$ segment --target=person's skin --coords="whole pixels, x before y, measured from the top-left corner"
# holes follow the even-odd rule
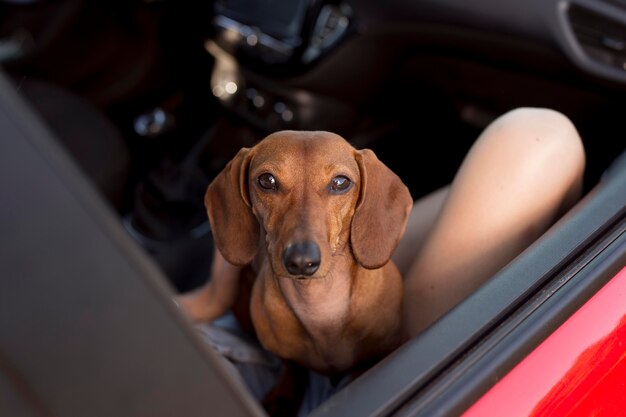
[[[534,241],[580,198],[585,161],[585,154],[581,140],[573,124],[563,114],[547,109],[521,108],[506,113],[489,125],[472,146],[450,186],[445,187],[417,200],[409,217],[405,233],[393,256],[405,282],[403,314],[409,336],[415,336],[476,289]],[[185,314],[194,321],[212,320],[225,313],[236,297],[236,286],[230,284],[237,279],[240,269],[228,263],[216,249],[210,282],[191,293],[180,295],[177,299]]]
[[[408,222],[406,232],[393,257],[405,278],[404,317],[410,335],[415,336],[482,284],[534,241],[570,207],[580,198],[585,162],[584,149],[578,133],[572,123],[560,113],[548,109],[520,108],[504,114],[488,126],[473,145],[450,185],[416,201]]]

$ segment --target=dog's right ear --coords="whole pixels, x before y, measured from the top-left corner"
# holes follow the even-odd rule
[[[248,169],[251,157],[251,148],[242,148],[237,154],[213,180],[208,187],[205,197],[205,203],[214,239],[218,249],[227,261],[235,265],[244,265],[252,261],[256,253],[260,232],[258,223],[251,210],[247,182]]]

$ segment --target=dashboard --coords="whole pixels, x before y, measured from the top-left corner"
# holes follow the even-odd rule
[[[221,0],[215,3],[213,25],[216,34],[205,42],[206,49],[216,60],[211,79],[212,91],[223,105],[255,128],[266,132],[285,128],[334,130],[361,145],[368,145],[400,124],[404,137],[418,130],[424,133],[415,139],[420,146],[427,137],[437,137],[443,114],[460,120],[461,128],[446,134],[462,138],[466,145],[496,116],[514,107],[525,106],[551,107],[565,113],[574,121],[590,144],[589,150],[613,156],[619,152],[619,115],[626,111],[626,0],[533,0],[473,1],[449,0],[389,1],[382,5],[374,0],[246,1]],[[606,159],[599,164],[590,181],[596,180]],[[460,161],[457,157],[451,163],[451,167]]]
[[[377,1],[359,0],[326,2],[316,0],[278,1],[220,0],[215,3],[215,23],[219,30],[238,33],[227,36],[233,47],[237,47],[267,63],[307,64],[318,58],[348,34],[357,32],[363,35],[373,32],[409,26],[445,25],[451,28],[483,31],[496,35],[515,37],[560,50],[577,67],[594,75],[618,82],[626,82],[626,0],[533,0],[522,2],[511,0],[498,1],[477,0],[470,3],[458,0],[388,1],[382,8]]]

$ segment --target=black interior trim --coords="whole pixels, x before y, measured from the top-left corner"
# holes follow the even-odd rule
[[[622,57],[626,40],[626,7],[608,1],[588,0],[574,0],[558,2],[557,26],[562,29],[556,33],[558,40],[564,51],[573,62],[584,70],[594,75],[622,83],[626,81],[626,60]],[[589,31],[597,33],[591,35]]]
[[[601,243],[601,248],[596,247],[561,273],[556,275],[552,281],[489,336],[482,340],[479,345],[466,355],[444,375],[402,408],[396,415],[409,416],[455,416],[462,413],[492,387],[495,381],[499,381],[527,355],[553,332],[626,265],[626,218]]]
[[[378,2],[371,0],[353,0],[352,5],[359,32],[363,33],[383,27],[410,24],[416,26],[431,24],[441,24],[490,33],[522,38],[558,51],[580,70],[589,75],[621,84],[626,83],[626,70],[602,62],[589,55],[581,45],[574,32],[569,16],[569,10],[573,5],[583,7],[607,17],[607,26],[610,21],[626,26],[626,4],[618,0],[529,0],[521,2],[516,0],[503,0],[496,2],[488,0],[476,0],[469,3],[462,0],[431,0],[409,1],[393,0],[385,3],[385,7],[381,8]],[[607,37],[611,37],[613,33],[606,33]],[[620,42],[626,40],[621,37]]]
[[[526,303],[542,286],[555,277],[593,245],[619,221],[626,216],[626,166],[623,162],[626,158],[623,154],[602,181],[544,235],[482,287],[434,324],[319,407],[310,415],[314,417],[345,416],[379,416],[391,414],[412,398],[416,398],[430,384],[478,342],[496,328],[512,313]]]
[[[2,287],[0,294],[0,387],[9,387],[0,394],[0,415],[81,416],[209,416],[261,416],[266,415],[235,374],[204,342],[171,301],[174,292],[163,273],[126,233],[113,212],[6,78],[0,72],[0,193],[2,200],[0,207],[0,265],[2,272]]]

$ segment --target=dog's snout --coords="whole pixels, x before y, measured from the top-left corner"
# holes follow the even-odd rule
[[[320,265],[321,258],[319,246],[313,242],[305,242],[301,243],[294,243],[287,246],[283,253],[282,260],[285,267],[288,273],[295,276],[311,276],[316,272]]]

